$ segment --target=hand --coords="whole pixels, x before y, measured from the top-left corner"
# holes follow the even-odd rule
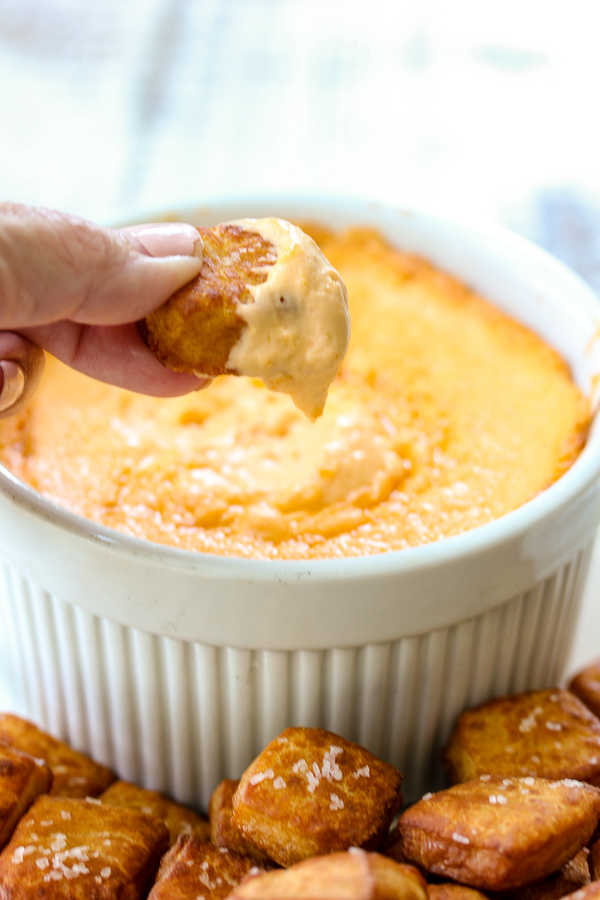
[[[13,414],[29,399],[43,371],[44,349],[74,368],[100,380],[138,392],[158,396],[175,396],[202,387],[208,380],[168,370],[162,366],[141,339],[136,322],[167,300],[174,292],[198,274],[201,266],[201,239],[195,227],[181,223],[156,223],[117,230],[102,228],[84,220],[55,211],[0,202],[0,415]]]

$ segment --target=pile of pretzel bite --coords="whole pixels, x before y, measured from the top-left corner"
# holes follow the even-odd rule
[[[402,776],[398,770],[355,743],[319,728],[288,728],[264,749],[237,781],[222,781],[211,796],[208,818],[160,794],[118,779],[113,772],[23,719],[7,713],[0,716],[0,899],[75,898],[137,900],[368,900],[481,900],[485,897],[501,900],[590,900],[600,896],[600,661],[578,673],[567,690],[556,688],[496,699],[461,714],[441,756],[452,787],[427,795],[402,811]]]

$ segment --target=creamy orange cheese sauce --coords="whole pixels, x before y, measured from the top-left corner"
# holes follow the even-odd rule
[[[431,542],[481,525],[514,509],[554,482],[576,458],[584,443],[589,417],[589,404],[572,381],[563,360],[539,338],[427,263],[389,248],[374,232],[357,229],[336,237],[314,229],[322,248],[347,285],[353,336],[340,375],[332,384],[323,416],[313,425],[284,395],[272,393],[259,381],[228,377],[216,381],[206,390],[167,401],[136,395],[84,378],[52,360],[39,390],[25,413],[0,423],[0,459],[20,477],[57,502],[89,518],[129,534],[178,547],[225,555],[260,558],[329,558],[372,554]]]
[[[267,218],[263,219],[243,219],[233,223],[258,233],[277,248],[277,263],[269,268],[266,281],[248,288],[254,302],[238,305],[238,316],[245,320],[247,326],[229,354],[228,367],[243,375],[258,377],[272,390],[289,394],[293,402],[313,421],[322,414],[330,384],[337,374],[348,346],[350,327],[345,284],[315,242],[299,228],[281,219]]]

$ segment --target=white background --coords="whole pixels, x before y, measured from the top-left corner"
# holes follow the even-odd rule
[[[600,56],[598,49],[600,6],[596,0],[571,0],[556,5],[545,0],[360,0],[0,0],[0,198],[60,208],[103,222],[117,221],[132,209],[150,210],[225,193],[307,189],[367,195],[394,203],[414,200],[470,218],[499,222],[526,235],[564,259],[600,291]],[[600,559],[586,601],[572,666],[600,654]]]

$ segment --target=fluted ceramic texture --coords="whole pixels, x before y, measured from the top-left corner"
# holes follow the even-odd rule
[[[558,684],[565,665],[591,551],[591,542],[572,561],[532,588],[491,611],[443,629],[379,644],[319,651],[255,651],[181,642],[115,624],[83,611],[42,590],[9,565],[3,564],[3,589],[0,593],[0,674],[12,696],[14,710],[116,770],[121,777],[167,793],[184,802],[206,809],[211,792],[221,779],[238,777],[254,756],[287,725],[321,726],[356,741],[397,765],[404,774],[404,796],[409,800],[441,785],[438,754],[459,712],[492,696]]]

